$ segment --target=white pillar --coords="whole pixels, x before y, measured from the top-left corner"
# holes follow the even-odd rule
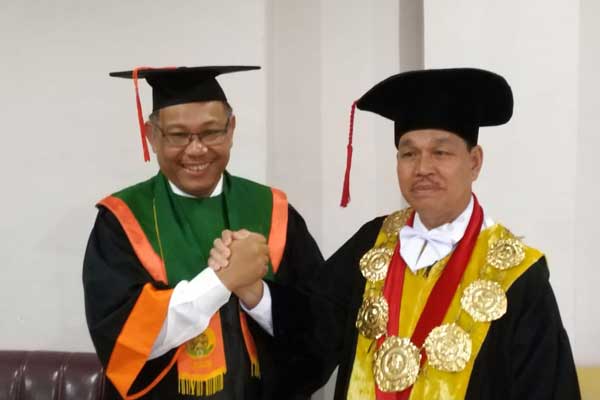
[[[580,0],[579,92],[579,129],[577,138],[576,197],[574,237],[575,249],[575,262],[563,269],[571,269],[575,275],[576,292],[575,297],[575,318],[576,357],[579,364],[596,365],[600,364],[600,347],[597,342],[600,337],[600,314],[598,310],[598,284],[600,280],[600,270],[598,266],[598,238],[600,238],[600,214],[597,209],[600,204],[600,189],[598,185],[598,172],[600,168],[600,159],[597,154],[600,147],[600,96],[600,78],[598,74],[600,70],[600,27],[597,22],[600,15],[600,2],[593,0]]]
[[[339,207],[345,164],[350,109],[352,102],[377,82],[400,71],[400,66],[412,69],[422,66],[422,33],[420,1],[406,1],[312,0],[305,2],[270,0],[268,7],[268,44],[269,142],[268,181],[288,191],[291,202],[303,213],[325,256],[329,256],[363,224],[374,217],[402,207],[395,171],[395,149],[393,143],[393,123],[373,114],[357,111],[354,138],[354,154],[351,182],[352,201],[346,210]],[[329,399],[333,397],[333,387],[331,383],[314,398]],[[407,22],[399,27],[399,21]]]

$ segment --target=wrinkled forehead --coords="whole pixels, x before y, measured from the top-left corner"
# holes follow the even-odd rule
[[[225,121],[230,115],[230,109],[224,101],[203,101],[201,102],[192,102],[179,104],[166,107],[156,111],[158,119],[161,123],[191,123],[196,124],[200,123],[221,122]]]
[[[398,148],[410,146],[424,146],[442,144],[464,144],[466,147],[467,143],[463,137],[456,133],[447,130],[437,129],[420,129],[416,130],[412,130],[405,133],[399,138],[398,144]]]
[[[159,116],[164,117],[162,116],[185,114],[196,114],[208,112],[228,115],[231,109],[225,101],[215,100],[211,100],[209,101],[200,101],[190,102],[173,105],[156,110],[155,113]]]

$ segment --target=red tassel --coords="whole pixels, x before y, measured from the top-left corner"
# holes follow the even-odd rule
[[[138,80],[138,74],[140,70],[163,70],[174,69],[178,68],[173,66],[158,68],[140,66],[133,68],[132,75],[135,91],[138,122],[139,126],[142,144],[144,161],[146,162],[150,161],[150,156],[145,132],[144,119],[139,93]]]
[[[150,159],[149,151],[145,133],[144,122],[144,118],[139,94],[138,79],[138,73],[140,69],[146,69],[146,67],[134,67],[132,75],[133,75],[134,89],[135,87],[136,104],[138,121],[143,149],[143,153],[144,161],[148,162]]]
[[[356,100],[352,104],[350,115],[350,120],[348,141],[347,150],[346,168],[345,172],[343,185],[342,196],[340,206],[342,207],[346,207],[350,201],[350,174],[352,159],[353,148],[352,146],[354,123],[354,118],[356,106]]]

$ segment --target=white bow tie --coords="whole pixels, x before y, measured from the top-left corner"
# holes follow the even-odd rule
[[[409,226],[405,226],[399,231],[400,243],[400,253],[410,269],[415,272],[419,269],[427,267],[438,261],[448,255],[453,249],[456,242],[450,234],[445,234],[438,230],[427,231],[419,230]]]

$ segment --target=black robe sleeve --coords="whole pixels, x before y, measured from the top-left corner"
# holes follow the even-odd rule
[[[273,307],[273,320],[276,340],[280,349],[280,354],[287,358],[285,373],[277,385],[290,399],[295,395],[309,395],[325,384],[336,367],[341,363],[343,369],[346,356],[343,350],[353,338],[347,335],[354,325],[354,319],[362,298],[364,280],[357,267],[360,257],[373,245],[383,219],[378,218],[366,224],[317,270],[311,279],[295,288],[271,288]]]
[[[99,207],[97,218],[89,239],[83,263],[83,281],[86,317],[92,341],[101,362],[106,370],[115,343],[136,302],[145,284],[151,283],[158,289],[167,289],[166,285],[154,281],[139,261],[123,229],[114,215],[103,207]],[[134,392],[146,386],[168,363],[174,354],[170,352],[163,356],[147,362],[130,392]],[[105,398],[119,398],[109,381],[107,391],[113,394]]]
[[[303,218],[290,204],[288,210],[288,220],[286,244],[279,269],[272,281],[267,282],[272,296],[277,293],[293,293],[306,285],[312,278],[323,264],[323,257]],[[287,372],[293,363],[288,356],[286,345],[262,330],[250,317],[248,321],[257,344],[258,352],[261,368],[261,375],[263,394],[264,399],[309,399],[305,394],[293,394],[281,383],[286,381]],[[295,311],[286,307],[278,307],[276,302],[272,302],[274,319],[280,313],[286,316],[292,315]]]

